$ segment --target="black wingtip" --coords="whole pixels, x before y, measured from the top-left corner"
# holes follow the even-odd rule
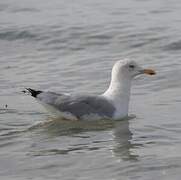
[[[30,88],[26,88],[27,91],[30,92],[31,96],[35,97],[36,98],[38,94],[39,94],[43,92],[41,91],[34,90]],[[25,93],[26,93],[25,89],[24,91],[21,91]]]

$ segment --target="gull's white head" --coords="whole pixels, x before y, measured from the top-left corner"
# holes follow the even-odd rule
[[[124,77],[128,79],[132,79],[136,76],[142,74],[154,75],[155,73],[155,71],[151,69],[145,69],[138,65],[135,61],[127,59],[123,59],[125,60],[120,60],[115,63],[113,67],[112,73],[113,76],[117,76],[118,79],[119,77],[119,79]]]
[[[145,69],[138,65],[135,61],[126,59],[125,60],[121,60],[117,61],[113,67],[112,71],[112,75],[110,84],[108,89],[104,92],[103,96],[109,99],[113,104],[116,109],[115,113],[114,114],[114,118],[117,119],[127,116],[128,112],[129,102],[130,97],[131,83],[132,79],[138,75],[143,74],[154,75],[155,73],[155,71],[151,69]]]

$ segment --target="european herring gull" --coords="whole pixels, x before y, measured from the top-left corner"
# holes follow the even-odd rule
[[[142,74],[154,75],[155,71],[151,69],[144,69],[138,65],[135,61],[126,59],[120,60],[115,63],[112,69],[111,81],[109,86],[107,90],[103,94],[97,95],[75,95],[60,93],[48,92],[36,90],[27,87],[28,92],[35,98],[44,106],[49,110],[55,115],[62,118],[67,119],[74,120],[111,119],[115,120],[123,118],[127,116],[128,114],[129,101],[130,97],[131,83],[134,78],[139,75]]]

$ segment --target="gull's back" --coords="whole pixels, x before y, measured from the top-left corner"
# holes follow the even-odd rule
[[[81,96],[75,95],[59,94],[51,92],[41,92],[37,97],[38,100],[44,104],[48,105],[63,113],[67,113],[72,115],[73,116],[77,119],[89,119],[90,117],[94,118],[98,117],[99,118],[112,118],[114,114],[115,110],[115,108],[112,103],[111,104],[108,100],[101,96],[85,96],[87,95]]]

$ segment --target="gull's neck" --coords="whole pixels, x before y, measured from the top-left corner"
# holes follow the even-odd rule
[[[129,102],[130,96],[131,83],[131,79],[126,77],[122,74],[114,71],[112,71],[112,75],[111,80],[109,87],[103,94],[103,96],[113,103],[113,104],[116,109],[115,113],[114,114],[114,118],[117,119],[124,117],[128,115]]]

